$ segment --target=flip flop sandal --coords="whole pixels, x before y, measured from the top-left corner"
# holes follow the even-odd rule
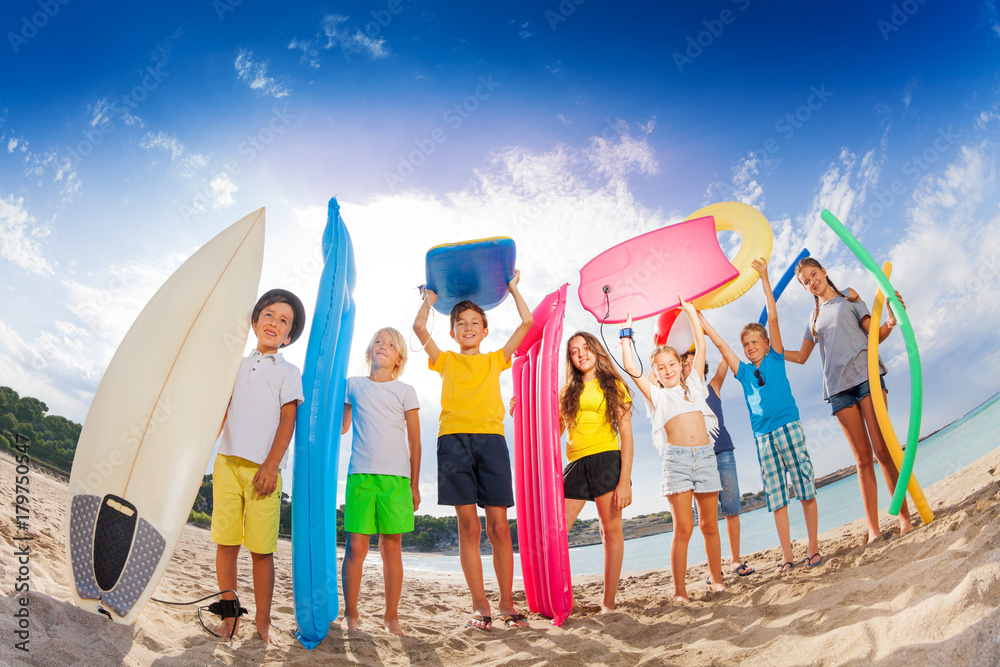
[[[742,563],[735,569],[731,571],[741,577],[747,576],[753,574],[756,570]]]
[[[511,615],[504,615],[503,620],[505,627],[509,629],[512,627],[525,627],[527,626],[517,625],[522,621],[527,621],[527,617],[520,613],[516,613]]]
[[[803,563],[808,567],[815,567],[823,563],[823,558],[821,554],[817,552],[808,557]],[[819,560],[815,562],[812,561],[818,556]]]
[[[776,569],[776,573],[784,573],[789,571],[794,568],[794,563],[790,561],[786,561],[780,566]]]
[[[478,613],[477,613],[465,623],[466,627],[470,627],[487,632],[492,630],[492,616],[484,616]],[[476,625],[477,622],[482,622],[483,627]]]

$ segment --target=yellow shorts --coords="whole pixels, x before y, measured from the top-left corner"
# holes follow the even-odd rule
[[[281,475],[279,470],[276,491],[262,498],[254,490],[253,479],[261,465],[239,457],[220,455],[215,460],[212,479],[213,487],[213,504],[211,538],[213,542],[224,546],[245,545],[250,552],[261,554],[270,554],[276,550],[280,513],[280,502],[282,487]]]

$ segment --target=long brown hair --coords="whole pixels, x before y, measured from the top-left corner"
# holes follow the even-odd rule
[[[806,267],[813,267],[820,270],[824,270],[822,266],[817,260],[812,257],[805,257],[796,264],[795,274],[797,278]],[[813,337],[816,338],[816,321],[818,317],[820,304],[818,295],[814,295],[815,307],[810,319],[810,330]],[[840,291],[826,273],[826,280],[830,287],[840,296],[844,298],[848,301],[857,301],[861,297],[853,297]]]
[[[573,363],[570,351],[570,343],[577,337],[583,338],[596,360],[595,375],[605,400],[605,418],[612,431],[617,434],[619,430],[619,419],[631,409],[630,402],[625,400],[625,394],[631,399],[632,393],[616,370],[610,356],[595,336],[587,332],[577,331],[568,338],[566,347],[565,378],[564,384],[560,392],[560,423],[565,429],[572,430],[576,424],[576,419],[580,409],[580,397],[584,387],[583,374]]]

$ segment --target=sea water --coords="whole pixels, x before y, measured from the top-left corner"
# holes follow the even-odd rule
[[[923,489],[958,471],[1000,446],[997,435],[1000,430],[1000,393],[960,419],[920,443],[913,472]],[[817,490],[819,533],[842,526],[864,515],[857,477],[853,475]],[[672,532],[625,541],[623,573],[668,567]],[[744,556],[779,545],[772,515],[763,508],[741,514],[741,551]],[[458,556],[403,554],[404,570],[462,573]],[[571,572],[575,575],[600,574],[603,570],[603,546],[599,544],[570,549]],[[789,513],[792,540],[806,540],[806,530],[799,502],[793,500],[789,506]],[[696,527],[689,543],[689,565],[707,562],[701,532]],[[728,564],[729,547],[724,520],[720,518],[719,525],[724,563]],[[886,507],[890,498],[880,471],[876,471],[879,487],[880,507]],[[483,556],[484,572],[492,572],[492,556]],[[520,558],[515,554],[515,576],[520,578]],[[905,437],[905,426],[896,434]],[[771,565],[749,562],[751,566]],[[911,513],[916,514],[911,502]]]

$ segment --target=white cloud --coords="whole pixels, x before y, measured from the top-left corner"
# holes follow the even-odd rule
[[[391,53],[384,38],[371,35],[349,23],[349,17],[337,14],[325,15],[321,22],[321,34],[317,34],[311,39],[293,38],[288,45],[289,49],[302,51],[300,62],[311,68],[319,68],[322,62],[321,50],[327,51],[337,47],[349,62],[353,55],[365,55],[374,60],[390,57]],[[370,21],[366,26],[366,30],[374,24]]]
[[[821,210],[828,209],[856,233],[865,222],[863,216],[853,214],[864,205],[868,192],[877,185],[882,166],[883,159],[877,156],[874,149],[860,156],[843,147],[837,158],[820,177],[817,191],[806,214],[797,219],[798,227],[806,231],[792,243],[799,248],[806,247],[816,256],[825,256],[840,250],[841,243],[836,235],[820,218]]]
[[[188,180],[192,180],[204,175],[208,168],[210,160],[208,155],[198,153],[186,152],[184,144],[174,135],[160,131],[155,133],[149,132],[139,142],[140,147],[151,151],[156,150],[166,151],[169,155],[171,163],[170,172],[177,177]],[[205,191],[206,195],[221,196],[220,203],[227,200],[232,203],[231,197],[227,195],[235,192],[236,187],[228,177],[221,179],[217,176],[210,179]],[[200,211],[204,212],[203,206]]]
[[[186,179],[193,179],[204,173],[209,165],[210,159],[208,155],[197,153],[185,153],[174,163],[173,168],[177,175]]]
[[[736,189],[734,196],[736,200],[759,209],[763,209],[765,204],[763,187],[757,180],[764,162],[756,154],[752,153],[737,164],[733,173],[733,183]]]
[[[268,61],[254,61],[252,50],[240,49],[234,64],[239,80],[247,82],[252,90],[256,91],[258,95],[280,98],[288,95],[290,91],[288,87],[268,75]]]
[[[100,346],[101,354],[95,355],[102,368],[109,362],[111,355],[141,310],[156,291],[187,257],[177,253],[171,253],[161,258],[145,263],[133,261],[108,266],[106,271],[88,283],[65,279],[62,284],[68,291],[68,308],[79,320],[79,325],[71,325],[74,329],[63,326],[61,333],[73,332],[77,336],[94,342]]]
[[[375,60],[388,57],[391,53],[386,44],[386,39],[373,37],[364,32],[359,28],[346,25],[349,17],[340,15],[326,15],[320,24],[324,34],[327,38],[326,49],[339,47],[347,58],[351,53],[363,53]]]
[[[49,229],[36,224],[35,219],[24,206],[23,198],[16,198],[11,195],[4,199],[0,199],[0,257],[29,272],[44,275],[52,275],[54,271],[51,265],[42,254],[40,240],[49,235]]]
[[[100,371],[93,362],[91,354],[65,355],[60,347],[61,342],[50,334],[40,335],[33,344],[26,342],[7,324],[0,319],[0,384],[16,388],[20,395],[36,397],[47,404],[51,414],[58,414],[78,422],[83,422]],[[75,365],[71,368],[62,362],[68,358]],[[91,386],[86,388],[88,376]],[[60,359],[50,355],[61,355]]]
[[[623,181],[634,172],[649,176],[659,173],[659,164],[651,147],[645,140],[639,140],[631,137],[626,126],[623,132],[617,141],[599,137],[592,137],[589,148],[584,152],[592,167],[602,174],[617,182]]]
[[[177,159],[184,153],[184,145],[174,136],[161,131],[154,134],[151,132],[146,134],[140,142],[140,146],[148,150],[158,149],[167,151],[170,155],[172,161]]]
[[[110,119],[110,114],[111,108],[108,102],[108,98],[101,98],[95,102],[91,109],[92,116],[90,122],[90,127],[95,127],[106,122]]]
[[[300,61],[304,64],[312,68],[319,68],[321,64],[321,60],[319,56],[319,51],[317,47],[317,39],[309,40],[300,40],[294,37],[287,47],[290,49],[303,51]]]
[[[18,138],[11,138],[8,142],[7,149],[9,153],[13,153],[18,144]]]
[[[906,214],[910,222],[905,236],[892,250],[890,255],[898,265],[910,269],[900,274],[897,289],[921,296],[911,309],[922,350],[927,352],[947,350],[973,340],[994,340],[1000,321],[995,309],[985,307],[1000,277],[1000,215],[983,224],[969,224],[980,216],[981,208],[987,197],[996,191],[995,150],[985,144],[980,146],[962,146],[955,161],[947,166],[941,175],[926,175],[919,183]],[[960,328],[949,325],[962,322]]]
[[[223,208],[227,208],[235,203],[232,195],[238,190],[238,186],[233,182],[228,173],[221,172],[212,178],[209,184],[210,189],[211,207],[214,209]]]
[[[718,181],[708,185],[704,198],[704,204],[708,204],[723,201],[738,201],[762,210],[765,208],[765,196],[762,181],[766,170],[773,166],[773,161],[767,160],[755,152],[751,152],[739,159],[731,169],[731,175],[728,182]],[[649,122],[655,123],[655,118]]]

